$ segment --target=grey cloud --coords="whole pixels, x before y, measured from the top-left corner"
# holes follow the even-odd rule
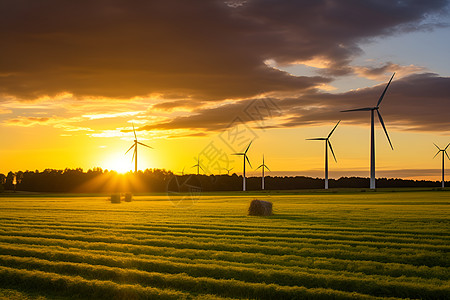
[[[400,130],[406,130],[450,132],[450,119],[449,115],[450,99],[450,78],[428,73],[416,74],[393,81],[385,96],[380,109],[388,127],[394,127]],[[322,93],[318,91],[311,91],[297,98],[273,99],[282,112],[282,116],[279,120],[277,125],[272,125],[268,127],[297,127],[332,123],[339,119],[345,120],[347,124],[367,125],[369,121],[369,114],[363,112],[341,113],[340,110],[375,106],[386,84],[384,83],[376,86],[338,94]],[[197,110],[195,114],[188,116],[178,117],[168,122],[144,126],[141,130],[160,129],[175,129],[220,130],[224,128],[237,116],[241,116],[252,100],[224,105],[216,108]],[[242,118],[243,121],[250,122],[252,118]]]
[[[71,1],[51,0],[0,1],[0,37],[2,41],[0,68],[0,93],[28,100],[47,95],[54,96],[59,93],[68,92],[78,97],[92,96],[97,97],[128,98],[156,93],[164,95],[177,95],[197,101],[250,98],[262,92],[302,92],[330,81],[329,75],[340,75],[352,72],[348,65],[354,56],[360,53],[359,42],[379,36],[393,34],[402,30],[402,26],[410,28],[424,26],[426,17],[446,9],[448,0],[368,1],[311,0],[307,1],[273,0],[250,0],[234,7],[217,0],[126,1],[122,0]],[[310,59],[318,56],[326,58],[333,63],[321,76],[311,78],[293,76],[265,65],[264,60],[273,59],[281,64]]]

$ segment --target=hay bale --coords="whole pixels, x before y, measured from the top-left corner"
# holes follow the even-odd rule
[[[131,202],[132,200],[132,193],[125,193],[124,197],[124,201],[127,202]]]
[[[259,200],[255,199],[256,200],[252,200],[249,207],[248,214],[252,216],[268,216],[272,215],[272,206],[273,206],[271,202]]]
[[[111,198],[111,203],[121,203],[121,199],[120,194],[112,194],[110,200]]]

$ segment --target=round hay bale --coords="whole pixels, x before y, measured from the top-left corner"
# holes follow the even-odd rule
[[[248,215],[255,216],[268,216],[272,215],[272,208],[273,206],[271,202],[260,200],[255,199],[251,201],[248,211]]]
[[[127,202],[131,202],[132,200],[132,193],[125,193],[124,197],[124,201]]]
[[[110,200],[111,198],[111,203],[117,204],[115,203],[121,203],[121,199],[120,194],[112,194]]]

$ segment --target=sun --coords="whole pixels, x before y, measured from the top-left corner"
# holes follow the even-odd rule
[[[119,173],[126,173],[132,170],[134,166],[134,163],[129,159],[123,155],[111,155],[111,156],[107,158],[103,164],[103,169],[106,169],[115,171]]]

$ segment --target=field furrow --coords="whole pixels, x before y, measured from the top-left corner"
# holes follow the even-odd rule
[[[205,196],[196,204],[188,208],[177,208],[163,196],[152,197],[140,196],[133,202],[113,205],[101,197],[6,198],[0,205],[0,294],[37,295],[48,297],[107,299],[343,299],[445,299],[450,293],[450,234],[449,199],[441,195],[433,201],[424,202],[410,193],[373,193],[362,195],[281,195],[275,202],[275,215],[263,218],[246,216],[247,205],[253,196]]]

